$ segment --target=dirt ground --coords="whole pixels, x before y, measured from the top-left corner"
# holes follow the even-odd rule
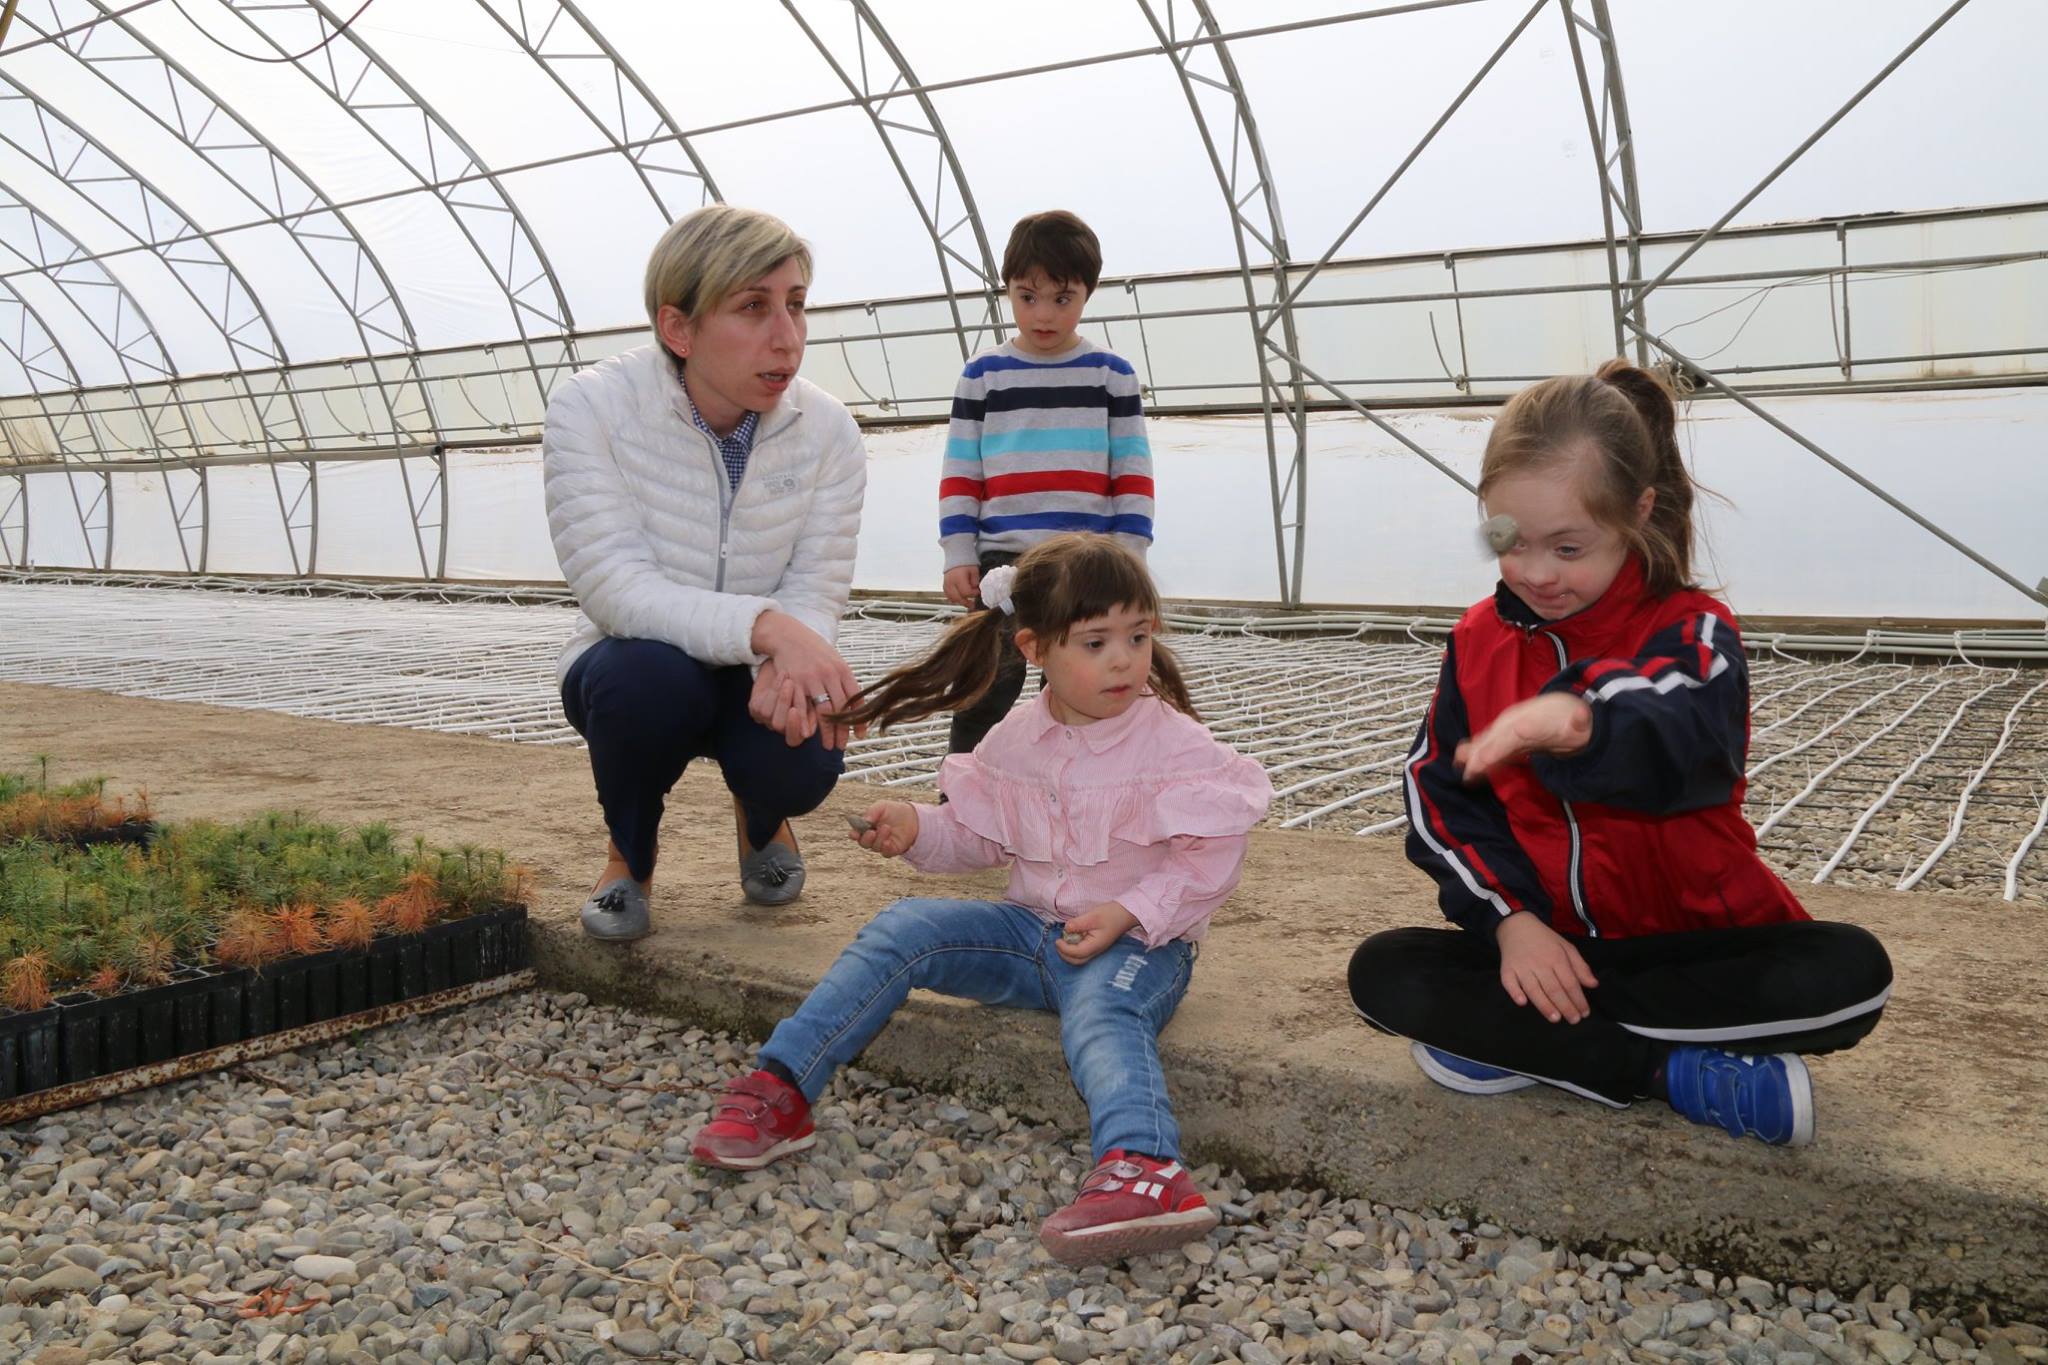
[[[1342,975],[1352,946],[1381,926],[1438,922],[1431,884],[1403,860],[1398,841],[1302,832],[1257,831],[1241,890],[1218,916],[1188,998],[1166,1036],[1191,1139],[1240,1156],[1264,1137],[1301,1148],[1271,1171],[1369,1185],[1375,1199],[1488,1207],[1530,1230],[1594,1239],[1658,1231],[1647,1205],[1702,1200],[1695,1247],[1734,1237],[1712,1203],[1758,1204],[1744,1228],[1776,1220],[1767,1261],[1788,1273],[1866,1274],[1893,1264],[1909,1284],[1934,1278],[2019,1308],[2048,1304],[2048,1058],[2048,915],[1980,897],[1799,888],[1814,914],[1870,927],[1892,951],[1899,983],[1882,1025],[1863,1047],[1815,1062],[1823,1134],[1818,1146],[1789,1154],[1703,1132],[1643,1105],[1618,1116],[1549,1090],[1486,1102],[1444,1096],[1414,1074],[1402,1045],[1367,1032],[1350,1012]],[[236,818],[278,807],[345,822],[380,819],[438,842],[498,846],[537,871],[536,927],[561,945],[554,958],[570,971],[580,951],[572,919],[602,860],[603,830],[582,751],[124,698],[93,692],[0,683],[0,766],[20,769],[47,752],[53,779],[104,773],[117,790],[144,787],[162,816]],[[811,871],[804,898],[780,912],[747,907],[737,891],[731,809],[715,766],[695,764],[672,798],[655,896],[658,934],[626,955],[613,948],[587,960],[624,995],[674,1003],[646,981],[664,975],[744,975],[774,1000],[794,999],[866,917],[900,895],[1001,884],[999,877],[930,879],[850,845],[839,815],[870,800],[871,789],[843,783],[821,811],[797,822]],[[1307,1087],[1260,1118],[1262,1086]],[[1281,1113],[1307,1113],[1291,1135]],[[961,1064],[963,1088],[983,1068]]]

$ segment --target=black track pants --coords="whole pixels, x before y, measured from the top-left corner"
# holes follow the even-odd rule
[[[1376,934],[1358,947],[1349,966],[1349,986],[1356,1007],[1371,1025],[1479,1063],[1509,1069],[1618,1106],[1650,1092],[1650,1079],[1671,1045],[1697,1044],[1746,1053],[1823,1053],[1851,1047],[1874,1028],[1892,988],[1890,959],[1874,935],[1849,924],[1803,921],[1621,939],[1570,939],[1601,984],[1585,992],[1592,1012],[1578,1024],[1550,1023],[1533,1007],[1516,1005],[1500,983],[1498,947],[1487,936],[1459,929],[1403,928]]]

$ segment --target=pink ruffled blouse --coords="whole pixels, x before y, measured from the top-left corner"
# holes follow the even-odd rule
[[[1012,862],[1007,898],[1061,924],[1103,902],[1118,902],[1139,920],[1132,933],[1150,949],[1179,938],[1197,942],[1240,878],[1249,830],[1263,817],[1273,793],[1264,769],[1217,740],[1203,725],[1148,693],[1122,715],[1083,726],[1063,725],[1053,718],[1043,692],[1030,706],[1013,710],[972,753],[946,757],[939,778],[948,803],[918,806],[919,832],[905,859],[922,872],[967,872]]]

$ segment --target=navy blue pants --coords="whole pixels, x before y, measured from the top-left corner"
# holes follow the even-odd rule
[[[785,819],[814,810],[832,790],[844,769],[844,752],[826,747],[815,734],[797,747],[753,719],[747,709],[754,681],[749,667],[705,665],[665,642],[605,637],[575,659],[561,689],[568,721],[587,741],[598,795],[612,839],[636,880],[648,880],[655,866],[656,840],[666,796],[692,758],[709,757],[719,762],[726,784],[745,810],[749,846],[759,848],[771,838]]]

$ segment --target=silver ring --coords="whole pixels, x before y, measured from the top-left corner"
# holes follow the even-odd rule
[[[814,704],[822,706],[830,704],[832,699],[829,693],[814,694],[811,698]]]

